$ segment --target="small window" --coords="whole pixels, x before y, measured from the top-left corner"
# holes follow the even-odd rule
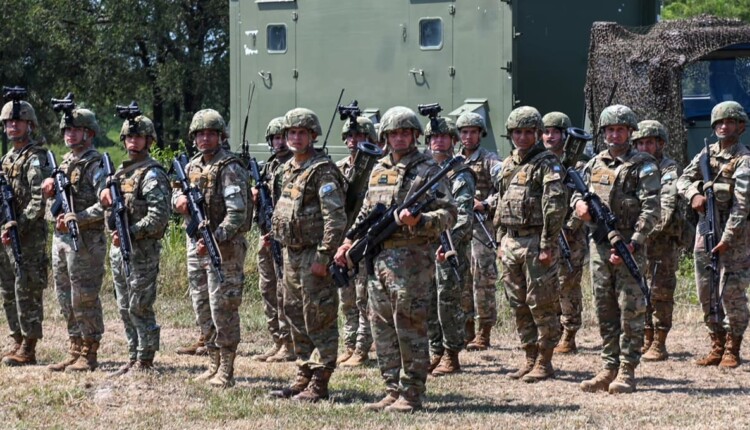
[[[269,24],[267,27],[267,52],[273,54],[279,54],[287,52],[286,24]]]
[[[420,48],[424,50],[439,50],[442,48],[443,40],[443,24],[441,18],[422,18],[419,22],[420,36],[419,38]]]

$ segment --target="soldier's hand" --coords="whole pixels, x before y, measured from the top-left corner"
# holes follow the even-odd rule
[[[311,265],[311,273],[315,276],[319,277],[323,277],[327,276],[328,272],[326,265],[319,263],[316,262]]]
[[[729,245],[722,241],[720,241],[711,251],[712,253],[716,253],[720,255],[722,254],[729,249]]]
[[[196,243],[196,247],[197,255],[201,256],[205,256],[207,253],[207,248],[205,245],[205,243],[201,237]]]
[[[416,226],[419,222],[421,218],[421,214],[418,214],[414,217],[408,209],[403,209],[399,214],[399,220],[404,224],[410,227]]]
[[[591,216],[589,213],[589,208],[587,203],[582,200],[576,201],[575,209],[577,217],[587,222],[591,222]]]
[[[109,188],[104,188],[101,192],[99,196],[100,200],[100,202],[104,207],[108,207],[112,206],[112,199],[111,195],[110,190]]]
[[[43,181],[42,186],[42,190],[45,197],[50,198],[54,196],[55,189],[54,188],[54,180],[51,178],[47,178]]]
[[[474,211],[480,212],[484,212],[485,210],[485,208],[483,202],[475,198],[474,201]]]
[[[623,264],[623,259],[617,254],[615,249],[611,247],[610,252],[609,262],[613,265],[616,266]],[[632,242],[626,245],[631,254],[635,252],[635,248]]]
[[[552,264],[552,253],[550,249],[540,249],[539,256],[539,261],[543,266],[548,267]]]
[[[8,229],[5,229],[0,237],[0,239],[1,241],[4,246],[8,246],[12,243],[11,242],[9,231]]]
[[[64,214],[59,214],[56,218],[55,222],[57,230],[62,233],[68,233],[68,227],[64,220],[65,216]]]
[[[496,253],[497,255],[497,259],[502,260],[503,256],[503,254],[502,245],[501,247],[499,243],[498,246]]]
[[[345,243],[338,248],[334,257],[334,262],[339,266],[343,267],[347,267],[348,263],[346,255],[349,250],[352,246],[352,243]]]
[[[436,251],[436,262],[441,263],[445,262],[446,261],[446,257],[444,252],[443,251],[442,246],[440,246]]]
[[[258,190],[254,187],[252,187],[251,190],[253,202],[255,204],[257,204],[258,200],[258,196],[259,194]]]
[[[271,233],[269,232],[261,237],[263,247],[270,247],[271,245],[271,239],[272,241]]]
[[[111,236],[112,238],[112,244],[117,247],[121,246],[120,245],[120,239],[117,231],[113,231]]]
[[[188,200],[186,196],[182,195],[177,198],[177,199],[175,203],[175,209],[178,213],[183,214],[187,214],[188,212]]]
[[[696,194],[691,200],[691,208],[697,212],[704,213],[705,211],[706,197],[700,194]]]

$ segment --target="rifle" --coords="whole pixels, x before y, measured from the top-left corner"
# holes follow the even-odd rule
[[[326,150],[327,141],[329,137],[332,126],[340,107],[341,100],[343,96],[345,90],[346,89],[342,88],[336,104],[336,109],[335,109],[327,130],[325,138],[321,149]],[[353,124],[356,126],[356,117]]]
[[[255,158],[251,157],[248,166],[249,172],[255,183],[255,187],[258,191],[258,210],[256,214],[259,228],[264,236],[272,231],[272,217],[274,209],[274,204],[270,188],[265,179],[260,173],[258,164]],[[277,279],[283,278],[283,263],[281,247],[280,243],[272,237],[270,241],[271,246],[272,256],[276,267]]]
[[[365,219],[346,234],[346,238],[355,241],[347,253],[348,267],[342,267],[333,262],[327,267],[338,287],[346,287],[349,283],[349,268],[356,270],[360,261],[366,258],[371,261],[381,250],[381,245],[394,233],[401,227],[397,222],[398,214],[404,209],[408,209],[414,215],[420,214],[425,207],[435,199],[435,197],[429,197],[421,202],[418,201],[425,195],[458,164],[464,161],[464,157],[458,156],[447,161],[444,167],[433,177],[423,185],[400,205],[394,203],[388,208],[379,202]]]
[[[460,264],[458,260],[457,253],[453,244],[452,241],[451,235],[449,230],[446,230],[441,233],[439,238],[440,246],[444,252],[445,256],[453,271],[455,278],[458,283],[462,283],[462,277],[460,273],[459,268]]]
[[[711,174],[710,157],[710,153],[707,139],[704,139],[704,150],[699,159],[699,166],[703,180],[703,192],[706,199],[706,209],[704,217],[698,224],[698,233],[703,236],[705,250],[710,256],[710,263],[704,267],[709,273],[709,294],[710,298],[709,311],[709,322],[714,323],[720,323],[724,318],[724,311],[721,303],[720,280],[719,254],[712,251],[719,242],[719,218],[713,186],[713,179]]]
[[[11,186],[10,186],[4,173],[0,171],[0,198],[2,206],[2,213],[0,217],[2,224],[6,225],[11,242],[11,246],[18,271],[23,266],[23,255],[21,249],[21,243],[14,206],[15,197]]]
[[[182,191],[188,202],[188,209],[190,217],[190,221],[186,228],[187,235],[195,242],[198,238],[198,233],[203,241],[212,264],[219,278],[220,282],[224,282],[224,275],[221,268],[222,262],[222,257],[216,240],[213,234],[209,228],[209,221],[206,215],[205,204],[205,198],[199,189],[195,186],[190,184],[185,171],[185,166],[188,162],[185,153],[173,159],[172,167],[181,186]]]
[[[561,251],[561,255],[565,260],[569,273],[573,273],[573,267],[571,261],[571,249],[568,241],[563,231],[562,230],[558,236],[558,245]]]
[[[616,254],[622,259],[631,276],[636,280],[644,296],[647,306],[651,306],[650,296],[650,292],[645,279],[639,269],[636,261],[616,227],[617,218],[606,205],[601,200],[599,196],[589,190],[579,173],[573,168],[568,168],[567,173],[567,185],[582,195],[583,200],[587,203],[593,222],[597,224],[597,228],[593,235],[594,240],[598,243],[602,243],[606,238],[615,250]]]
[[[70,182],[67,176],[58,166],[54,155],[51,151],[47,151],[48,164],[52,169],[52,177],[54,181],[55,193],[55,200],[50,209],[50,212],[55,219],[61,214],[63,214],[68,230],[73,242],[72,247],[76,253],[79,249],[78,245],[79,231],[78,223],[75,217],[75,212],[73,206],[73,201],[70,192]]]
[[[497,250],[498,245],[493,236],[488,230],[484,223],[487,218],[482,212],[473,211],[475,222],[479,224],[484,233],[487,238],[488,242],[485,242],[479,238],[473,237],[489,249]]]
[[[119,247],[123,262],[123,267],[125,272],[126,278],[130,276],[131,270],[131,266],[130,262],[132,251],[132,243],[129,230],[129,224],[127,208],[121,190],[119,180],[115,175],[115,170],[109,154],[105,152],[100,165],[104,170],[107,177],[107,187],[109,188],[112,201],[112,217],[114,220],[114,229],[118,235],[120,243]]]

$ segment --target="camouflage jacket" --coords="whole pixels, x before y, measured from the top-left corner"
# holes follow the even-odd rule
[[[456,222],[451,231],[451,238],[457,244],[461,242],[470,242],[472,238],[473,226],[474,218],[473,214],[474,208],[474,200],[476,185],[476,178],[474,173],[468,166],[462,165],[458,165],[449,175],[449,179],[451,183],[452,193],[457,209],[457,215]]]
[[[75,212],[80,230],[100,230],[104,228],[103,222],[104,212],[98,201],[99,192],[105,187],[106,177],[100,165],[102,156],[96,149],[90,148],[78,157],[71,152],[65,154],[59,167],[66,175],[70,181],[71,187],[71,194],[73,201],[73,208]]]
[[[281,191],[280,186],[280,181],[276,181],[276,174],[281,166],[294,156],[290,150],[282,157],[278,157],[277,154],[273,154],[262,167],[260,174],[270,186],[271,188],[273,202],[277,201]]]
[[[464,164],[471,168],[476,176],[476,188],[474,198],[481,201],[487,201],[491,207],[495,207],[495,202],[497,198],[497,191],[492,179],[503,165],[497,154],[480,147],[472,154],[466,158]]]
[[[335,163],[344,177],[348,180],[352,179],[351,178],[353,164],[350,156],[347,156]]]
[[[32,140],[19,151],[14,146],[2,159],[2,170],[14,194],[14,209],[20,234],[24,234],[38,222],[44,220],[44,214],[46,207],[46,200],[43,195],[41,187],[43,180],[51,175],[51,170],[47,160],[46,150],[36,142]]]
[[[667,239],[680,236],[684,224],[683,215],[680,211],[678,205],[681,198],[678,193],[677,186],[677,181],[682,173],[682,169],[675,160],[665,156],[658,160],[661,179],[660,204],[661,210],[661,215],[660,220],[654,228],[653,236],[654,240]]]

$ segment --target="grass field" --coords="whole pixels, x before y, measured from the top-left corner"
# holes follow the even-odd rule
[[[203,370],[207,358],[176,356],[174,349],[193,340],[197,333],[186,291],[183,238],[175,227],[166,241],[162,259],[161,290],[156,306],[157,318],[162,327],[162,346],[157,358],[158,372],[111,379],[107,375],[126,360],[126,346],[109,279],[102,290],[106,327],[100,354],[101,369],[89,374],[74,375],[49,373],[44,366],[65,357],[66,333],[52,287],[45,290],[45,337],[38,350],[39,365],[22,368],[0,367],[0,422],[3,428],[102,428],[115,429],[194,428],[198,429],[239,428],[256,429],[347,428],[515,428],[532,429],[555,428],[686,428],[725,429],[750,427],[750,368],[747,364],[733,371],[697,368],[691,361],[707,351],[708,342],[692,290],[689,259],[682,263],[674,328],[669,340],[670,360],[662,363],[644,363],[637,369],[638,391],[631,395],[586,394],[578,391],[579,382],[592,376],[600,367],[599,353],[600,341],[592,309],[590,288],[586,282],[584,328],[579,335],[579,354],[555,358],[556,379],[530,385],[506,378],[523,360],[502,293],[498,293],[500,321],[493,335],[490,351],[460,354],[464,371],[458,375],[439,379],[429,378],[425,411],[406,416],[362,412],[362,404],[382,398],[384,388],[373,359],[368,368],[336,371],[331,381],[331,400],[314,405],[267,399],[266,392],[289,382],[294,374],[294,365],[255,363],[248,358],[269,346],[251,253],[247,265],[247,286],[241,311],[243,334],[236,371],[237,386],[230,390],[218,390],[188,380]],[[0,322],[5,327],[4,314]]]

